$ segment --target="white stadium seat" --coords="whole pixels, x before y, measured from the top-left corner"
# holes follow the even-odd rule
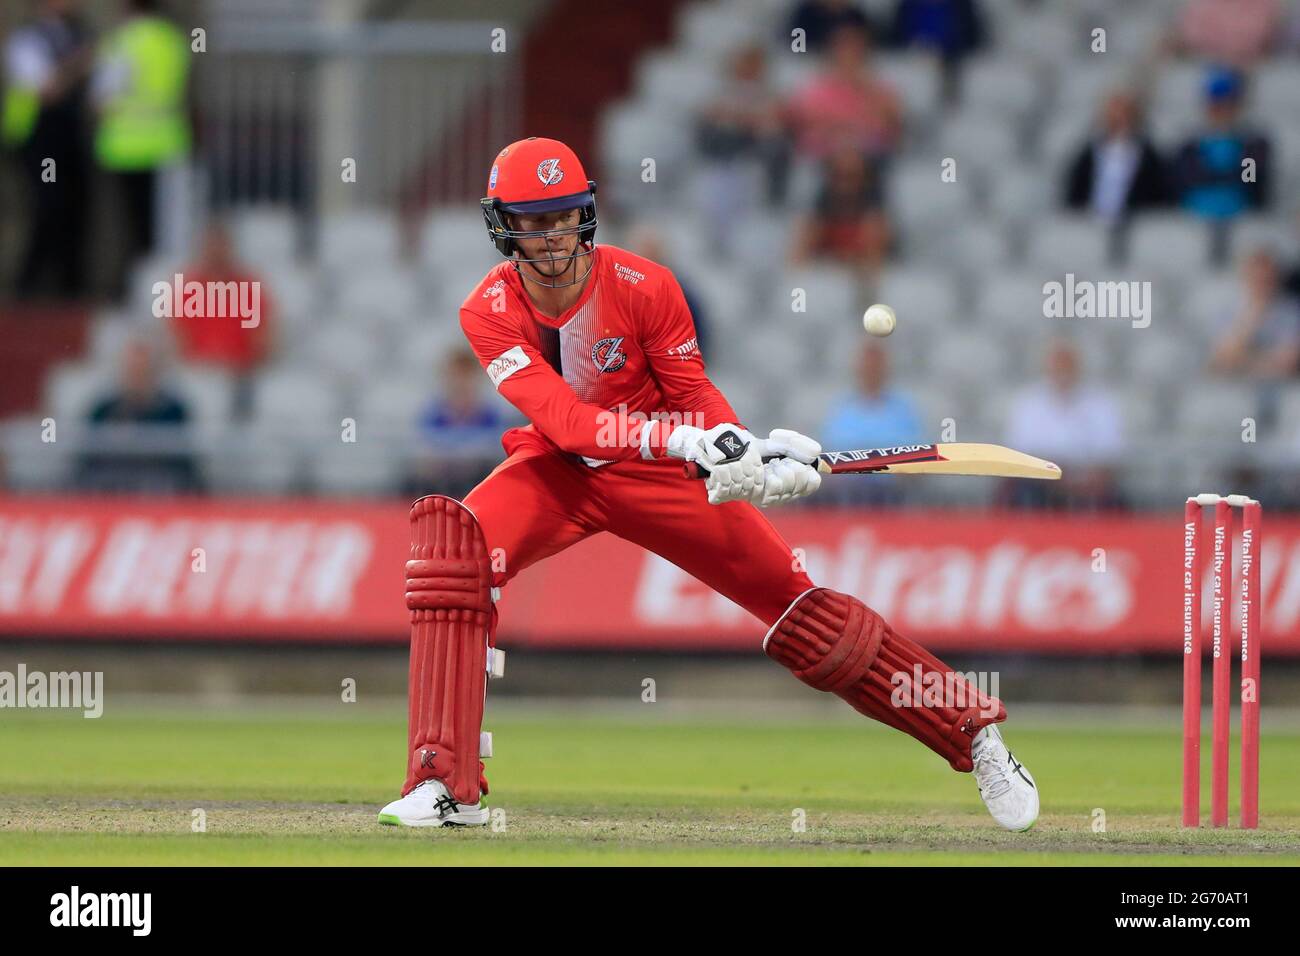
[[[768,25],[767,19],[761,16],[754,17],[751,0],[729,0],[729,2],[695,3],[686,7],[678,17],[677,32],[683,52],[697,59],[712,57],[718,58],[748,42],[768,40],[765,29]]]
[[[361,211],[328,215],[322,218],[320,236],[320,257],[326,267],[346,267],[352,269],[376,263],[391,263],[397,260],[399,252],[397,220],[392,215],[374,211]]]
[[[295,257],[297,243],[296,224],[292,211],[285,209],[263,207],[234,214],[230,221],[230,229],[239,255],[250,262],[260,264],[264,269],[279,263],[287,263]]]
[[[1015,58],[1047,68],[1055,68],[1059,63],[1075,60],[1088,51],[1089,31],[1064,13],[1048,5],[1042,13],[1029,13],[1023,3],[1011,8],[1007,8],[1010,20],[994,28],[999,41],[997,56]]]
[[[472,209],[462,209],[438,207],[433,210],[423,228],[420,243],[420,261],[440,278],[463,287],[462,298],[485,273],[502,260],[487,232],[483,216],[476,206]]]
[[[898,161],[888,174],[888,194],[890,205],[903,229],[910,230],[938,223],[959,221],[970,215],[973,197],[977,190],[974,177],[962,177],[959,166],[957,181],[945,182],[941,180],[943,154],[935,150],[927,156]]]
[[[338,279],[328,310],[330,314],[345,317],[356,326],[364,328],[372,322],[394,324],[420,314],[426,301],[420,286],[419,276],[411,269],[389,263],[379,263],[368,269],[349,270]],[[468,291],[481,276],[471,273],[463,276],[461,283],[464,291]]]
[[[88,330],[89,340],[86,357],[89,362],[104,367],[115,367],[124,346],[132,339],[156,330],[156,323],[162,320],[148,319],[133,319],[123,312],[100,312],[95,317]]]
[[[1278,433],[1292,445],[1294,455],[1300,458],[1300,385],[1292,384],[1284,389],[1278,399]]]
[[[334,440],[341,440],[343,407],[339,390],[333,382],[327,382],[320,374],[291,369],[265,371],[256,381],[253,396],[254,421],[267,428],[287,430],[300,437],[305,436],[314,441],[332,435]]]
[[[219,487],[240,492],[280,495],[294,491],[303,478],[302,469],[303,454],[299,442],[287,436],[282,425],[272,424],[244,428],[230,438],[205,460],[205,469],[210,479]]]
[[[794,289],[802,289],[805,297],[806,311],[809,322],[814,324],[824,322],[832,323],[852,318],[855,312],[859,312],[859,295],[856,280],[848,268],[829,265],[820,265],[787,270],[778,282],[774,295],[784,293],[787,308],[793,300]]]
[[[753,287],[739,271],[723,266],[713,266],[706,268],[690,268],[679,273],[678,279],[689,285],[691,292],[701,300],[713,332],[719,337],[744,334],[747,325],[754,320],[755,298]],[[706,356],[711,365],[713,357]]]
[[[1142,215],[1135,217],[1129,232],[1127,265],[1139,273],[1153,271],[1181,277],[1198,274],[1209,268],[1210,232],[1204,224],[1185,215],[1172,213],[1164,215]]]
[[[1258,248],[1269,249],[1282,258],[1284,267],[1300,255],[1300,245],[1296,229],[1281,217],[1246,216],[1234,221],[1232,225],[1232,250],[1235,257],[1243,256]]]
[[[1057,111],[1043,126],[1037,140],[1037,155],[1043,165],[1045,173],[1056,183],[1063,183],[1071,165],[1079,151],[1090,139],[1095,128],[1095,108],[1090,104],[1086,109]]]
[[[1029,116],[1041,105],[1044,86],[1041,75],[1034,68],[1021,61],[1002,57],[988,56],[972,60],[964,69],[962,81],[962,100],[964,108],[986,115],[1020,120]]]
[[[355,382],[365,380],[371,372],[380,369],[385,361],[395,357],[377,335],[373,326],[373,315],[348,315],[323,323],[314,330],[297,349],[297,363],[300,369],[308,367],[319,370],[322,375],[329,374],[346,377]]]
[[[1251,100],[1260,115],[1275,118],[1278,126],[1293,125],[1300,121],[1300,97],[1296,96],[1300,88],[1300,65],[1292,59],[1279,58],[1275,61],[1261,63],[1254,71],[1251,82],[1250,93]]]
[[[1004,384],[1004,371],[1008,360],[1005,344],[994,337],[975,331],[955,331],[932,339],[928,367],[932,378],[943,380],[955,386],[992,390]]]
[[[929,58],[906,53],[902,54],[877,54],[874,58],[874,66],[881,77],[893,87],[903,105],[907,122],[914,123],[935,113],[940,103],[941,77],[937,63]]]
[[[1192,330],[1204,341],[1213,341],[1226,331],[1242,301],[1242,291],[1238,277],[1231,274],[1210,275],[1202,274],[1189,277],[1182,304],[1179,310],[1180,318],[1178,324]]]
[[[989,276],[982,286],[978,304],[980,312],[991,317],[1008,328],[1039,329],[1047,322],[1043,311],[1045,299],[1043,285],[1051,279],[1040,271],[1016,270],[1002,270]]]
[[[1205,67],[1199,63],[1189,62],[1166,63],[1155,80],[1155,87],[1148,112],[1153,121],[1164,115],[1172,115],[1180,117],[1197,116],[1201,114]]]
[[[719,72],[713,60],[673,51],[656,51],[645,56],[638,65],[636,86],[641,98],[648,102],[685,113],[693,113],[716,95],[722,83]],[[683,115],[682,122],[690,122],[690,116]]]
[[[1027,254],[1030,264],[1058,277],[1071,272],[1077,274],[1097,271],[1105,267],[1108,261],[1109,238],[1107,228],[1093,217],[1058,214],[1035,225],[1028,244]]]
[[[958,180],[974,171],[988,171],[993,175],[1021,161],[1024,152],[1013,127],[996,114],[967,110],[959,116],[945,121],[939,128],[939,149],[944,156],[955,159]]]
[[[961,326],[966,320],[969,309],[959,298],[953,276],[941,270],[897,266],[886,270],[880,277],[876,293],[878,300],[894,308],[898,316],[899,326],[913,325],[926,330],[940,331]]]
[[[938,232],[937,237],[914,240],[908,236],[903,237],[909,257],[934,268],[958,269],[977,276],[983,281],[1005,268],[1009,255],[1008,233],[998,218],[983,217],[977,220],[968,220]]]
[[[445,315],[425,315],[415,328],[409,330],[401,340],[400,349],[392,357],[394,373],[408,379],[420,377],[431,387],[436,378],[442,374],[442,365],[453,350],[470,349],[469,344],[460,327],[458,314],[452,313]]]
[[[1200,336],[1184,334],[1176,325],[1177,317],[1167,320],[1161,317],[1148,330],[1137,330],[1121,353],[1124,375],[1129,381],[1179,387],[1200,379],[1205,373],[1208,351]],[[1167,329],[1166,324],[1175,326]]]
[[[432,373],[421,376],[408,374],[400,377],[390,377],[366,385],[359,393],[356,420],[367,429],[394,439],[410,439],[424,410],[437,395],[438,378]],[[482,382],[492,389],[485,375]]]
[[[985,197],[989,212],[1000,218],[1016,222],[1035,221],[1049,214],[1059,207],[1061,192],[1060,181],[1064,173],[1058,172],[1057,167],[1049,163],[1033,164],[1024,163],[991,171],[991,182]]]
[[[690,152],[693,125],[685,122],[675,109],[661,107],[643,100],[635,100],[612,108],[603,115],[599,130],[606,179],[612,193],[617,195],[619,203],[635,209],[652,208],[663,203],[665,193],[680,185]],[[654,159],[656,176],[653,182],[646,182],[644,176],[646,159]],[[606,190],[606,183],[602,180],[601,189]]]
[[[327,443],[312,449],[309,457],[311,478],[315,488],[323,493],[337,495],[374,495],[393,492],[399,487],[404,470],[403,443],[393,441],[382,435],[374,435],[358,421],[358,440],[353,443]]]
[[[219,369],[196,366],[178,366],[165,373],[164,383],[171,385],[180,400],[186,405],[191,421],[200,426],[210,428],[224,425],[230,418],[233,409],[234,383],[230,373]]]
[[[1257,422],[1260,408],[1257,386],[1220,380],[1197,381],[1195,387],[1184,389],[1178,403],[1177,418],[1179,428],[1188,439],[1202,443],[1207,452],[1215,452],[1230,458],[1234,450],[1242,447],[1243,418],[1254,418]]]

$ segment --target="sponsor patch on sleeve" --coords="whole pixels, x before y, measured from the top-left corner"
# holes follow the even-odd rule
[[[499,389],[502,382],[511,375],[530,364],[530,359],[520,346],[515,346],[500,355],[486,367],[486,371],[494,386]]]

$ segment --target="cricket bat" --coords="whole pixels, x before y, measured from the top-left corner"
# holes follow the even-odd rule
[[[825,452],[819,456],[817,467],[822,474],[867,474],[874,473],[994,476],[1053,480],[1061,478],[1061,469],[1054,463],[997,444],[953,442]],[[693,462],[686,466],[687,477],[704,478],[707,473]]]

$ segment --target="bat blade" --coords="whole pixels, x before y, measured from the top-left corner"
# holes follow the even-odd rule
[[[827,452],[820,456],[818,469],[825,474],[881,473],[898,474],[935,474],[1010,477],[1053,480],[1061,478],[1061,468],[1052,462],[995,444],[955,442]]]

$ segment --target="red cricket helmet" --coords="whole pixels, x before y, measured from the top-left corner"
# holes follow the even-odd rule
[[[578,257],[590,255],[597,224],[595,201],[596,183],[588,179],[576,154],[566,145],[554,139],[531,137],[508,145],[496,156],[489,177],[487,195],[480,201],[490,238],[502,255],[517,262],[560,264]],[[509,214],[536,214],[575,209],[581,209],[578,226],[572,228],[535,231],[520,231],[511,228],[506,218]],[[568,235],[576,232],[579,239],[571,255],[531,259],[520,257],[516,239]],[[558,285],[569,285],[581,281],[575,272],[574,281]]]

